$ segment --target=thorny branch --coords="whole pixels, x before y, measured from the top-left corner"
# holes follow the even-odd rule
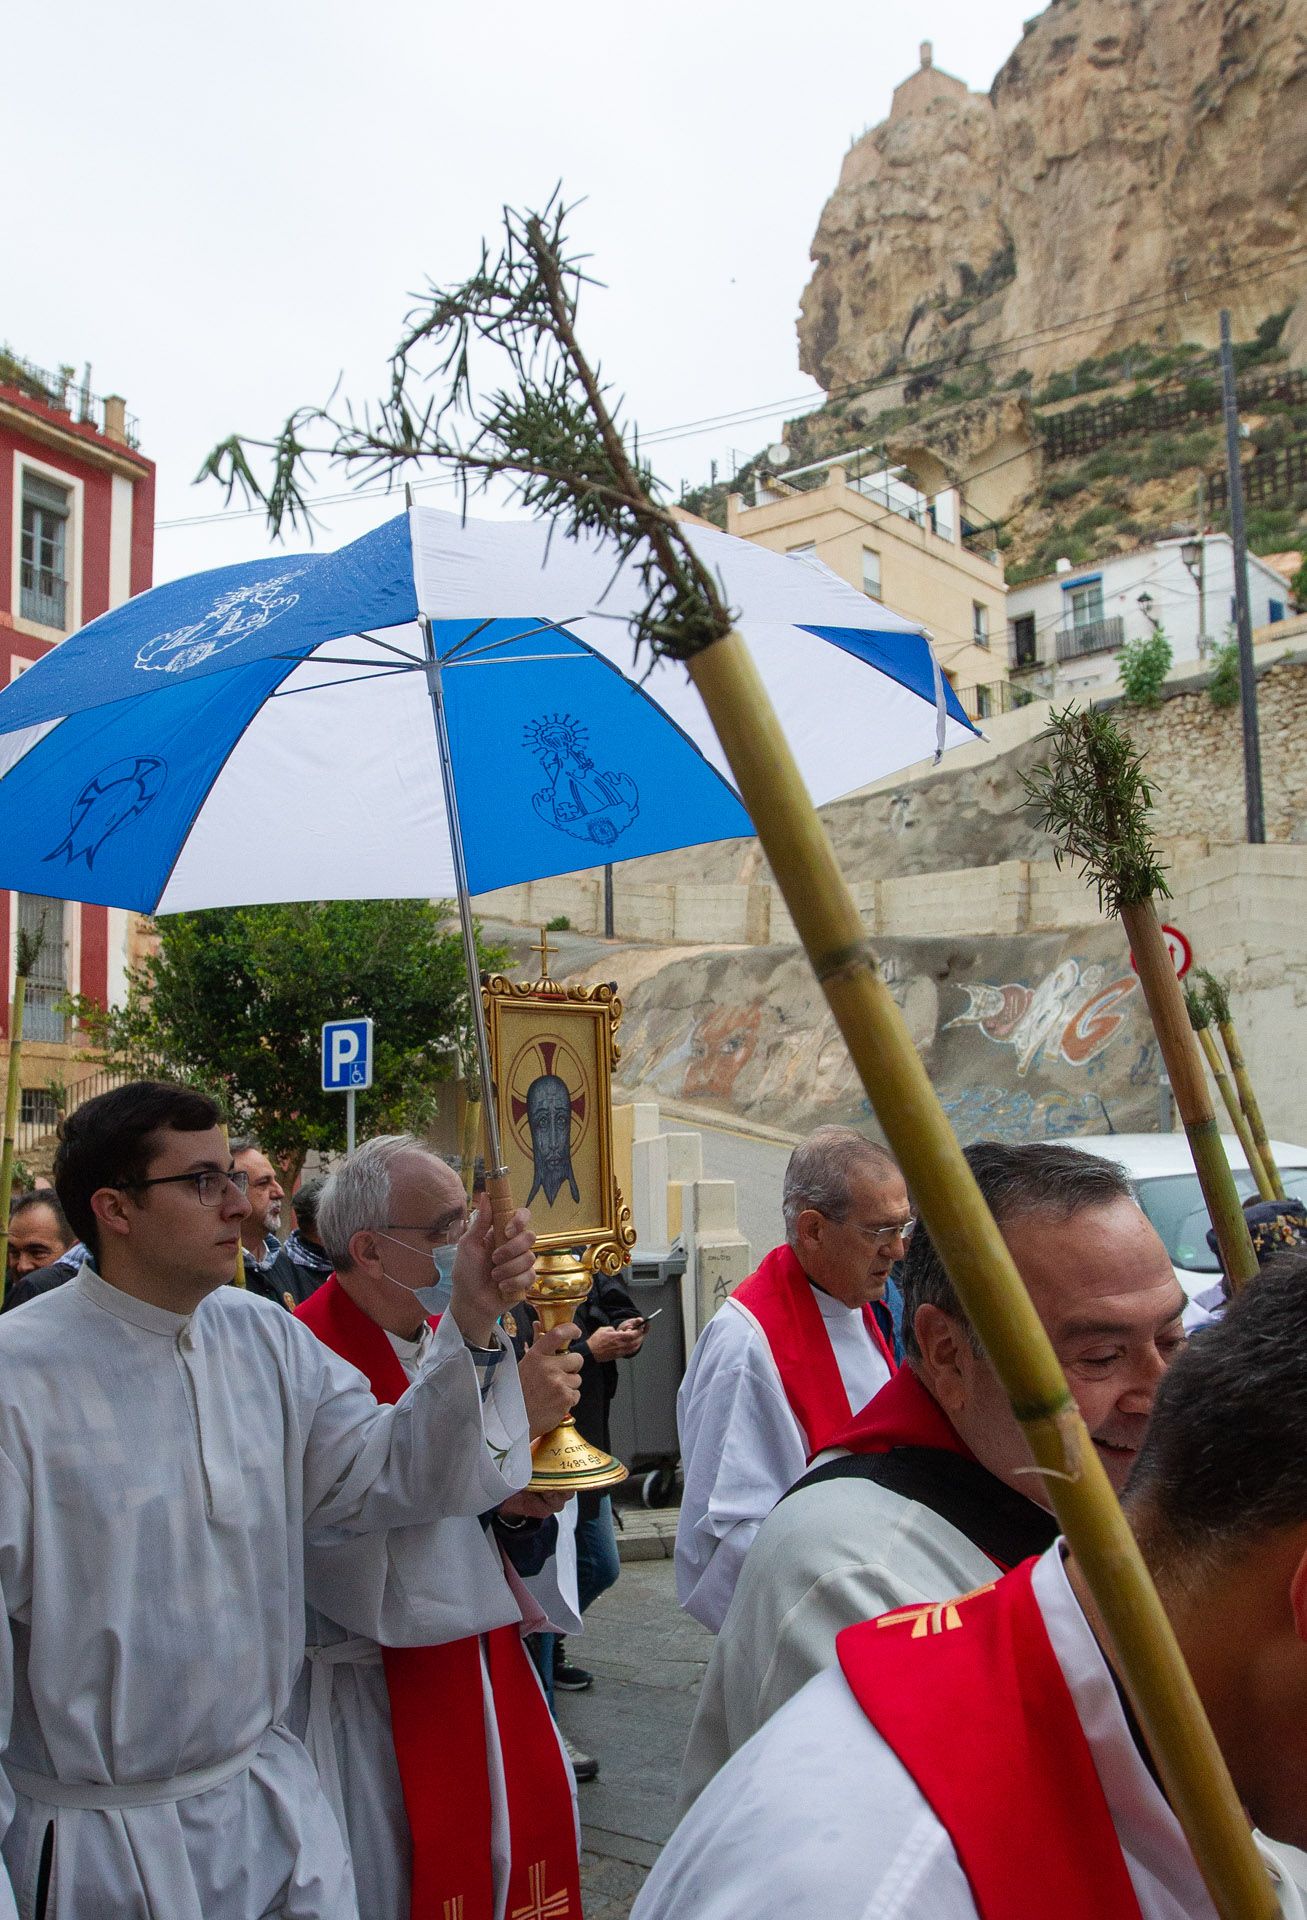
[[[433,285],[411,313],[389,363],[389,389],[377,402],[296,408],[272,441],[233,435],[212,450],[199,473],[263,506],[274,533],[287,524],[312,530],[310,471],[319,460],[392,483],[410,462],[433,462],[450,470],[459,487],[465,513],[469,498],[501,479],[530,511],[558,523],[569,538],[605,537],[617,569],[630,560],[638,570],[645,601],[631,623],[637,651],[686,660],[728,632],[733,620],[714,577],[697,555],[679,521],[658,499],[659,485],[639,450],[637,435],[620,424],[621,405],[580,348],[575,326],[580,290],[592,281],[567,246],[565,228],[571,212],[556,189],[541,214],[503,210],[503,248],[494,260],[483,243],[479,266],[469,279],[448,289]],[[500,382],[484,388],[478,377],[483,347],[499,362]],[[250,455],[268,455],[271,472],[261,478]]]

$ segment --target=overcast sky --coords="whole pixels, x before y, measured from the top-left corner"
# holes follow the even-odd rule
[[[537,205],[561,178],[569,197],[585,197],[574,230],[606,284],[583,305],[582,336],[629,396],[633,415],[648,432],[758,406],[776,406],[772,419],[669,438],[656,451],[657,470],[673,488],[762,445],[817,387],[799,372],[794,325],[812,237],[851,137],[886,115],[893,86],[917,66],[920,38],[933,38],[937,64],[983,90],[1012,47],[1037,0],[932,0],[916,9],[882,0],[604,0],[462,0],[232,0],[202,9],[178,0],[68,0],[9,16],[0,151],[6,176],[0,340],[41,366],[92,361],[94,390],[122,392],[159,471],[156,580],[261,554],[269,541],[259,519],[232,515],[189,527],[168,523],[220,512],[221,492],[189,484],[211,444],[234,430],[269,433],[294,404],[325,399],[339,373],[356,397],[374,393],[412,290],[465,275],[504,203]],[[341,544],[398,511],[397,502],[364,499],[324,509],[325,544]],[[347,481],[324,474],[321,491],[342,492]]]

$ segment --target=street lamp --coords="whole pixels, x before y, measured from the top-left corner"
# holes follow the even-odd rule
[[[1152,611],[1153,603],[1153,597],[1146,589],[1138,595],[1138,602],[1151,629],[1155,635],[1160,630],[1161,623],[1154,619]]]
[[[1196,584],[1198,592],[1198,655],[1201,660],[1207,651],[1205,577],[1205,541],[1201,530],[1196,537],[1183,541],[1180,550],[1181,559]]]

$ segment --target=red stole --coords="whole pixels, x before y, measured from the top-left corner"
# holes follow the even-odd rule
[[[390,1705],[393,1739],[412,1839],[410,1920],[491,1920],[496,1910],[491,1847],[492,1811],[481,1665],[481,1635],[438,1646],[382,1649]],[[506,1625],[484,1636],[508,1803],[510,1867],[505,1911],[546,1909],[551,1920],[582,1920],[571,1787],[551,1716],[516,1626]],[[320,1339],[365,1374],[379,1403],[394,1404],[410,1384],[384,1331],[359,1309],[333,1275],[294,1311]]]
[[[1033,1914],[1057,1915],[1057,1920],[1141,1920],[1141,1913],[1088,1743],[1032,1589],[1033,1559],[992,1586],[951,1602],[905,1608],[840,1632],[836,1652],[846,1681],[862,1709],[904,1766],[949,1835],[982,1920],[1030,1920]]]
[[[762,1330],[775,1363],[792,1413],[805,1437],[809,1458],[832,1444],[830,1436],[848,1423],[853,1412],[824,1321],[809,1281],[790,1246],[782,1245],[768,1254],[756,1270],[728,1298],[746,1310]],[[870,1339],[885,1359],[892,1377],[897,1365],[869,1304],[861,1312]]]
[[[856,1416],[827,1441],[826,1446],[860,1454],[883,1454],[900,1447],[915,1447],[955,1453],[972,1460],[974,1456],[911,1366],[904,1365]]]

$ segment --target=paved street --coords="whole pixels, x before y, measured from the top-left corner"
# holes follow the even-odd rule
[[[649,1868],[670,1831],[681,1757],[712,1637],[676,1606],[671,1560],[662,1558],[623,1564],[619,1582],[589,1611],[585,1636],[568,1644],[575,1658],[595,1674],[595,1685],[588,1693],[559,1695],[559,1720],[576,1743],[601,1760],[600,1778],[579,1788],[583,1836],[582,1885],[586,1920],[624,1920]]]

